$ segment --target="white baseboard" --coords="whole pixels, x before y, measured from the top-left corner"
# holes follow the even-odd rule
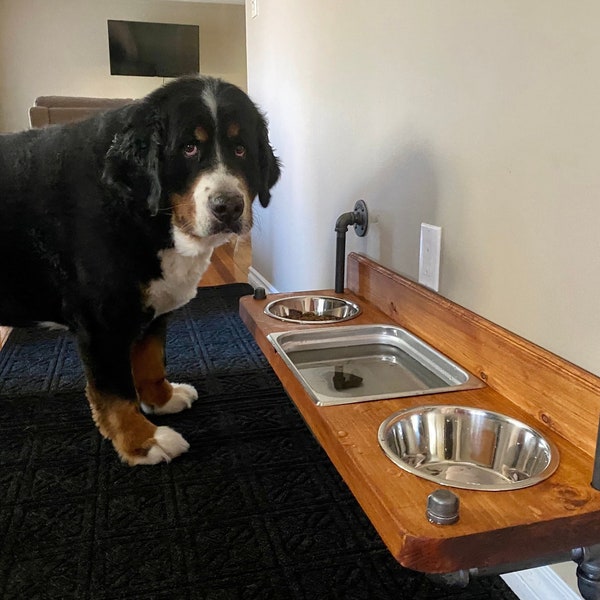
[[[511,589],[518,596],[520,600],[581,600],[581,596],[569,587],[561,577],[549,566],[543,566],[511,573],[505,574],[501,576]],[[573,568],[577,568],[574,563]]]
[[[253,288],[262,287],[266,290],[267,293],[278,293],[278,291],[267,279],[263,277],[261,273],[257,271],[254,267],[250,266],[248,272],[248,282]]]

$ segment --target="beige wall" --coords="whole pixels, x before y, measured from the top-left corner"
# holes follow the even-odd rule
[[[163,78],[110,76],[108,59],[107,19],[116,19],[193,24],[200,26],[200,68],[202,73],[221,77],[246,89],[245,17],[244,7],[228,4],[205,4],[150,0],[0,0],[0,131],[15,131],[28,127],[27,111],[35,98],[41,95],[70,95],[112,97],[140,97],[162,84]]]
[[[286,167],[268,210],[257,209],[257,225],[253,237],[253,268],[279,291],[332,287],[335,246],[334,225],[337,215],[352,209],[357,198],[365,198],[374,222],[365,239],[348,232],[348,249],[361,251],[399,272],[417,279],[420,222],[442,226],[441,294],[599,375],[600,373],[600,83],[598,65],[600,61],[600,4],[594,0],[448,0],[327,0],[260,0],[260,17],[247,20],[249,91],[269,114],[273,141]]]
[[[248,90],[269,114],[272,140],[284,162],[284,173],[267,210],[258,209],[253,238],[253,270],[279,291],[333,288],[336,216],[351,209],[358,198],[366,199],[373,222],[365,239],[348,232],[348,249],[362,251],[387,266],[416,280],[418,273],[419,226],[422,221],[443,226],[440,293],[600,376],[600,74],[600,4],[595,0],[303,0],[260,0],[260,15],[253,20],[247,12]],[[575,563],[567,563],[556,569],[575,590]]]

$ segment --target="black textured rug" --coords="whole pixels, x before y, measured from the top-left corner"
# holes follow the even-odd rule
[[[498,576],[476,580],[463,590],[438,586],[422,575],[402,568],[391,558],[347,488],[305,426],[258,347],[237,315],[239,296],[252,290],[245,284],[200,289],[197,298],[173,316],[168,339],[169,376],[172,381],[192,383],[201,395],[190,411],[154,419],[181,432],[191,445],[190,451],[167,465],[130,468],[121,464],[109,443],[101,439],[92,421],[84,394],[84,380],[73,340],[65,333],[34,330],[14,330],[0,356],[0,598],[7,600],[62,599],[85,600],[150,599],[310,599],[421,600],[430,599],[512,600],[516,597]]]

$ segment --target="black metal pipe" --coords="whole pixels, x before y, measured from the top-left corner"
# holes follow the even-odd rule
[[[335,276],[335,292],[340,294],[344,293],[345,283],[345,249],[346,233],[349,226],[354,225],[357,233],[361,237],[366,234],[368,222],[367,210],[366,205],[363,200],[359,200],[355,205],[353,212],[344,213],[338,217],[335,224],[336,238],[336,253]]]
[[[579,592],[585,600],[600,600],[600,544],[597,544],[572,550],[572,558],[578,565],[576,572]]]
[[[345,240],[346,242],[345,232],[337,231],[336,240],[336,257],[335,280],[335,292],[340,294],[344,293],[345,281]]]
[[[572,550],[559,552],[543,557],[489,567],[466,569],[450,573],[440,574],[426,574],[427,577],[438,584],[464,588],[474,579],[479,577],[502,574],[547,565],[565,562],[572,560],[578,565],[576,572],[579,592],[585,600],[600,600],[600,543],[591,546],[579,547]]]
[[[595,450],[595,455],[591,485],[596,490],[600,491],[600,420],[598,429],[596,445]]]
[[[355,212],[349,212],[341,214],[338,218],[335,225],[336,237],[336,255],[335,278],[335,293],[344,293],[345,281],[345,250],[346,232],[349,226],[355,223]]]
[[[572,560],[573,551],[560,551],[553,554],[512,563],[505,563],[491,567],[471,568],[449,573],[439,574],[426,574],[428,578],[435,582],[454,587],[465,587],[475,578],[497,575],[554,564],[566,562]]]

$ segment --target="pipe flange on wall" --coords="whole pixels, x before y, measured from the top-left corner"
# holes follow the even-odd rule
[[[366,235],[368,227],[368,214],[367,207],[365,201],[361,199],[357,201],[354,207],[354,229],[357,236],[362,237]]]

